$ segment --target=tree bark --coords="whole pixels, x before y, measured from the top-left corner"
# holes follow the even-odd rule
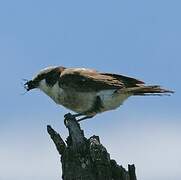
[[[81,129],[79,124],[76,120],[71,114],[67,114],[64,119],[65,125],[68,128],[69,134],[65,142],[57,132],[49,125],[47,126],[47,130],[56,147],[58,152],[61,156],[62,170],[62,179],[65,180],[136,180],[135,167],[134,165],[128,165],[128,171],[121,166],[117,164],[115,160],[110,159],[110,155],[107,151],[105,147],[100,143],[99,137],[94,135],[88,139],[84,137],[84,133]]]

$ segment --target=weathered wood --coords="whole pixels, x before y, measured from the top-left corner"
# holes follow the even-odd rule
[[[64,121],[65,126],[67,127],[69,132],[69,136],[71,139],[71,145],[74,149],[75,150],[80,148],[78,147],[85,145],[85,141],[86,139],[84,138],[84,134],[80,127],[80,126],[77,122],[75,118],[69,113],[65,115],[64,118],[65,118]]]
[[[58,152],[59,152],[60,155],[62,155],[65,150],[66,146],[65,142],[63,140],[59,134],[53,129],[52,129],[50,125],[48,125],[47,128],[47,130],[56,147]]]
[[[115,160],[110,159],[110,155],[107,151],[105,147],[100,143],[99,137],[94,135],[88,139],[84,137],[84,134],[80,127],[79,123],[76,120],[71,114],[67,114],[64,119],[65,125],[68,128],[69,134],[68,138],[66,139],[66,143],[62,140],[61,136],[52,128],[48,124],[47,130],[56,147],[58,151],[61,156],[62,170],[62,179],[65,180],[136,180],[135,167],[134,165],[128,165],[128,171],[121,166],[117,164]]]

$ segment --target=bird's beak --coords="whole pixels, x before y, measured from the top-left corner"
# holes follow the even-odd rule
[[[27,91],[37,88],[36,83],[34,81],[30,80],[31,81],[27,81],[24,85],[24,87]]]

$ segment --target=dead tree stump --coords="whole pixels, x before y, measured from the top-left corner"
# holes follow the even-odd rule
[[[115,160],[110,159],[110,155],[107,151],[105,147],[100,143],[99,137],[94,135],[88,139],[84,137],[84,133],[76,119],[71,116],[71,114],[66,115],[64,120],[65,124],[69,131],[69,135],[65,143],[59,134],[50,126],[47,126],[47,130],[56,147],[58,152],[61,156],[62,170],[62,179],[65,180],[136,180],[135,167],[134,165],[128,165],[128,171],[121,166],[117,164]]]

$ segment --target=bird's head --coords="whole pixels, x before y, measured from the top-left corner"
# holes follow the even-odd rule
[[[37,88],[42,89],[41,86],[42,82],[46,84],[46,86],[49,86],[50,87],[54,85],[57,81],[60,76],[61,72],[66,68],[62,67],[54,66],[52,67],[48,67],[40,71],[36,76],[32,78],[33,79],[28,81],[24,84],[24,88],[28,91],[33,90],[31,89],[35,89]]]

